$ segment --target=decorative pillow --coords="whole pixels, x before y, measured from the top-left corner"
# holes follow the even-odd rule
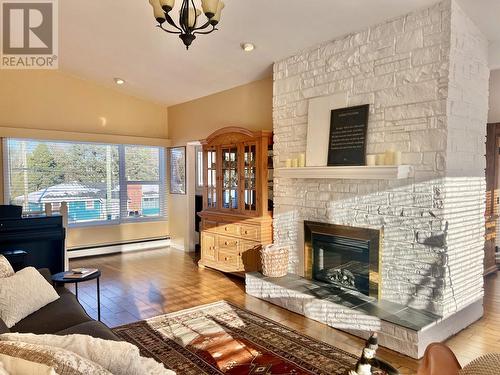
[[[13,276],[15,273],[9,261],[2,255],[0,255],[0,278],[3,278]]]
[[[48,366],[44,364],[29,361],[21,358],[13,357],[2,354],[0,354],[0,359],[2,367],[0,367],[0,375],[57,375],[54,368]],[[1,371],[2,368],[4,372]]]
[[[55,290],[35,268],[31,267],[27,267],[18,272],[13,276],[5,278],[0,278],[0,317],[9,329],[18,322],[34,312],[59,298],[59,296]]]
[[[476,359],[471,362],[459,371],[459,375],[496,375],[499,373],[500,365],[500,354],[495,353],[491,354],[487,354]]]
[[[0,375],[10,375],[7,371],[3,363],[1,361],[0,363]]]
[[[87,335],[75,334],[62,336],[49,334],[41,335],[17,333],[9,333],[0,335],[0,342],[17,342],[30,343],[36,345],[46,345],[71,351],[86,359],[98,364],[115,375],[176,375],[173,371],[165,369],[164,365],[150,358],[141,357],[137,347],[127,342],[107,340],[92,337]]]
[[[2,341],[0,344],[0,353],[9,356],[23,359],[48,366],[49,368],[53,368],[58,375],[111,375],[111,373],[99,365],[87,360],[72,352],[59,348],[55,348],[48,346],[17,342]]]

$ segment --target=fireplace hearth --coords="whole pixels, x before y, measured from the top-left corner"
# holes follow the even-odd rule
[[[381,252],[381,231],[371,229],[350,227],[325,223],[304,221],[305,243],[305,276],[309,279],[329,283],[336,287],[355,291],[376,298],[380,298],[381,284],[379,275]]]

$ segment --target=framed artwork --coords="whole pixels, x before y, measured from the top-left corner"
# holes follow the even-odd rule
[[[364,105],[331,110],[331,122],[328,155],[328,166],[359,166],[366,165],[366,146],[367,130],[369,114],[369,104]]]
[[[170,188],[170,194],[186,194],[186,147],[175,147],[169,149]]]

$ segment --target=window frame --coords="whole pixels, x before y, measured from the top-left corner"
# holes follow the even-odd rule
[[[85,145],[113,146],[118,148],[119,186],[119,217],[111,220],[93,220],[89,221],[68,223],[68,228],[76,228],[91,227],[107,225],[116,225],[132,223],[158,222],[167,220],[167,205],[166,186],[167,182],[166,173],[166,148],[162,146],[156,146],[125,143],[127,144],[83,141],[59,140],[42,139],[13,137],[4,137],[1,142],[3,158],[3,192],[5,205],[11,203],[10,190],[10,179],[9,140],[28,142],[63,143]],[[145,181],[127,180],[125,171],[126,165],[125,151],[126,147],[138,147],[158,149],[159,157],[159,162],[158,181]],[[128,213],[127,204],[128,200],[127,189],[127,185],[158,185],[159,189],[159,202],[160,214],[157,216],[129,217],[123,213]],[[29,214],[29,212],[23,211],[23,214]]]

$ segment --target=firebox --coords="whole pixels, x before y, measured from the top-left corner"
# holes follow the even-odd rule
[[[381,242],[382,231],[371,229],[351,227],[325,223],[304,221],[305,243],[305,274],[306,278],[328,283],[343,289],[351,290],[379,299],[381,289],[380,272]]]

